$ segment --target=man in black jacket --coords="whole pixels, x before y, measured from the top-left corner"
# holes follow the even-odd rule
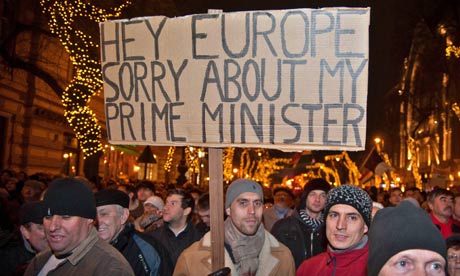
[[[108,242],[113,246],[120,251],[130,264],[136,276],[149,275],[172,275],[173,267],[168,253],[161,243],[154,238],[139,232],[135,229],[133,224],[127,222],[129,215],[129,197],[121,191],[113,189],[106,189],[95,194],[97,210],[97,224],[99,237]]]
[[[168,195],[166,199],[162,214],[164,222],[163,226],[147,233],[158,239],[166,248],[171,257],[174,267],[178,258],[182,251],[198,240],[205,234],[197,230],[191,221],[194,207],[195,206],[193,197],[187,192],[181,189],[173,189],[168,191]]]
[[[287,217],[276,222],[270,232],[281,242],[289,248],[294,258],[297,269],[303,261],[320,253],[325,251],[327,243],[324,231],[324,222],[322,213],[326,205],[327,193],[330,189],[330,184],[323,179],[317,178],[309,181],[305,186],[300,200],[292,216]]]
[[[44,213],[41,201],[31,201],[23,204],[19,210],[20,226],[19,230],[21,234],[19,238],[11,238],[8,243],[0,247],[0,274],[5,276],[12,275],[22,275],[24,272],[29,262],[35,255],[44,250],[49,248],[43,226],[43,221]]]

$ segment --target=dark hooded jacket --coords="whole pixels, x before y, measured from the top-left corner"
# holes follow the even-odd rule
[[[131,223],[128,223],[116,238],[110,243],[119,251],[120,251],[130,264],[136,276],[151,275],[151,276],[158,275],[165,276],[172,275],[173,271],[173,266],[167,251],[161,243],[156,239],[148,235],[138,232]]]
[[[21,239],[12,239],[6,244],[0,248],[0,267],[1,275],[7,276],[12,275],[22,275],[25,271],[28,264],[34,257],[36,253],[35,253],[28,242],[23,240],[21,235]]]
[[[303,261],[325,251],[327,246],[327,241],[325,234],[324,223],[319,229],[315,230],[303,221],[300,216],[298,210],[295,210],[293,215],[282,219],[276,222],[271,231],[271,232],[276,238],[290,249],[295,261],[296,268],[298,268]]]
[[[276,238],[290,249],[295,261],[296,268],[298,268],[303,261],[321,253],[325,251],[327,247],[327,239],[325,233],[325,224],[324,222],[316,228],[306,223],[301,217],[300,212],[306,208],[306,203],[309,193],[314,190],[321,190],[327,193],[330,189],[330,184],[322,178],[316,178],[309,181],[306,185],[293,215],[285,218],[277,222],[272,228],[271,232]]]
[[[167,223],[163,224],[165,225],[153,231],[147,233],[155,238],[160,241],[167,250],[170,256],[174,266],[175,266],[178,258],[182,251],[195,242],[202,238],[203,234],[196,229],[190,221],[188,221],[185,230],[183,231],[177,236],[169,228]]]

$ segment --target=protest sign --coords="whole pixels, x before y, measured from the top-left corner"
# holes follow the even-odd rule
[[[216,147],[228,146],[274,148],[284,150],[326,149],[333,150],[363,150],[365,141],[368,68],[369,24],[370,9],[366,8],[327,8],[204,14],[173,18],[160,16],[109,21],[100,24],[102,69],[108,137],[111,144],[168,145],[182,145]]]

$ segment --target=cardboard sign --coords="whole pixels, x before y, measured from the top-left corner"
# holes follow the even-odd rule
[[[129,144],[182,145],[216,147],[259,147],[286,150],[324,149],[331,150],[363,150],[365,141],[368,69],[369,23],[370,8],[330,8],[203,14],[174,18],[160,16],[110,21],[100,23],[102,71],[104,81],[105,109],[109,142],[116,144]]]

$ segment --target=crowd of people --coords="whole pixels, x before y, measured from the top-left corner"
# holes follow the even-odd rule
[[[166,275],[184,276],[189,275],[297,275],[376,276],[399,275],[441,275],[460,276],[460,192],[436,187],[426,193],[414,187],[403,190],[396,188],[385,191],[374,188],[362,189],[355,185],[345,184],[335,187],[322,178],[311,179],[298,194],[284,186],[277,186],[268,192],[261,184],[249,179],[237,179],[225,187],[224,224],[225,270],[213,271],[210,226],[210,194],[194,185],[175,186],[146,180],[129,182],[108,181],[96,184],[82,177],[54,177],[44,174],[29,175],[4,169],[0,175],[0,270],[2,275]]]

